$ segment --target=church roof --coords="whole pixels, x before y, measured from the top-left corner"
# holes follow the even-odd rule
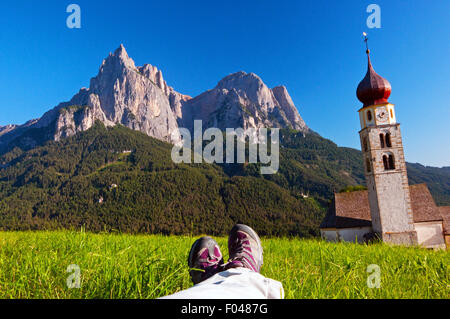
[[[333,201],[320,227],[321,228],[338,228],[361,227],[371,226],[371,216],[368,197],[368,191],[355,191],[353,192],[336,193]]]
[[[321,228],[347,228],[371,226],[371,217],[368,196],[368,190],[359,191],[344,193],[336,193],[333,201],[320,227]],[[411,204],[413,212],[413,218],[414,222],[438,221],[443,220],[442,210],[437,207],[426,184],[410,185]],[[450,230],[450,212],[446,211],[448,214],[448,230]]]
[[[413,213],[413,218],[414,222],[422,222],[442,220],[442,217],[438,207],[436,205],[428,188],[426,184],[418,184],[414,185],[410,185],[410,192],[411,202]]]

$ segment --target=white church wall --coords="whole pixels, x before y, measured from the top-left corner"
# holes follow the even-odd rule
[[[356,241],[360,243],[364,242],[364,235],[372,232],[372,227],[355,227],[353,228],[331,229],[321,229],[321,237],[328,241],[337,241],[356,242]]]
[[[354,242],[356,241],[360,243],[364,242],[364,235],[373,231],[371,227],[356,227],[354,228],[350,228],[338,229],[338,236],[340,240],[348,242]]]
[[[446,248],[445,240],[444,240],[442,223],[440,220],[435,222],[429,222],[415,223],[414,225],[417,233],[419,246],[420,245],[427,248],[444,249]]]
[[[322,229],[320,230],[321,234],[321,237],[326,240],[329,241],[336,241],[337,237],[337,234],[336,229]]]

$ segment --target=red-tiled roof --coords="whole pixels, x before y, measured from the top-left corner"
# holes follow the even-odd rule
[[[320,227],[323,228],[337,228],[360,227],[371,226],[371,219],[368,195],[368,191],[356,191],[352,192],[336,193],[335,198],[325,218]]]
[[[344,193],[336,193],[333,201],[320,227],[323,228],[347,228],[371,226],[371,217],[367,190]],[[430,193],[426,184],[410,185],[411,202],[414,222],[436,221],[443,220],[441,209],[437,207]],[[447,220],[447,229],[450,230],[450,212]]]
[[[410,192],[411,204],[413,212],[413,216],[414,222],[421,222],[442,220],[442,217],[438,208],[435,203],[429,190],[426,184],[418,184],[414,185],[410,185]]]

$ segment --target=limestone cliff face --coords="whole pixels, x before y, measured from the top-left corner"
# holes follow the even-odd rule
[[[287,120],[294,129],[305,132],[308,131],[308,127],[300,115],[287,90],[285,86],[279,86],[272,89],[274,96],[285,115]]]
[[[141,72],[144,76],[148,78],[161,89],[168,98],[169,99],[169,103],[176,119],[182,118],[182,107],[185,102],[191,99],[191,97],[187,95],[184,95],[180,93],[175,91],[172,87],[168,86],[166,82],[163,78],[162,72],[155,67],[149,64],[147,64],[139,68],[139,72]]]
[[[82,88],[70,101],[61,103],[46,113],[39,119],[30,121],[20,126],[12,125],[0,127],[0,150],[10,144],[31,146],[45,139],[59,140],[89,129],[97,120],[108,126],[122,124],[132,129],[141,131],[155,138],[172,143],[179,141],[179,127],[193,128],[193,120],[202,120],[204,129],[209,127],[228,128],[247,128],[274,127],[280,128],[289,127],[305,132],[309,130],[302,119],[285,87],[268,88],[258,76],[252,73],[239,72],[230,75],[221,80],[216,87],[194,98],[177,92],[166,83],[160,70],[149,64],[138,67],[128,55],[124,47],[121,45],[116,51],[104,59],[96,77],[91,79],[89,88]],[[44,135],[37,138],[32,136],[39,131]],[[37,129],[31,134],[24,134],[31,129]],[[23,134],[25,139],[19,139]]]
[[[158,139],[170,142],[175,142],[179,139],[177,122],[169,102],[169,97],[165,92],[165,83],[157,81],[154,75],[147,71],[153,68],[147,65],[141,68],[136,67],[133,60],[129,57],[122,44],[114,53],[109,55],[103,62],[97,76],[91,79],[89,89],[84,88],[68,102],[62,103],[52,110],[46,113],[37,124],[37,128],[55,124],[55,140],[76,134],[77,132],[87,130],[98,120],[109,126],[121,124],[135,130],[139,130]],[[77,108],[71,106],[79,106],[84,108]]]
[[[238,72],[226,77],[219,82],[215,88],[204,93],[199,96],[184,102],[182,110],[182,117],[181,122],[183,126],[191,129],[194,120],[201,119],[204,127],[233,128],[241,127],[245,129],[266,127],[271,128],[281,128],[290,127],[304,132],[308,131],[308,128],[302,119],[295,106],[285,87],[277,87],[273,89],[268,88],[258,76],[252,73]]]

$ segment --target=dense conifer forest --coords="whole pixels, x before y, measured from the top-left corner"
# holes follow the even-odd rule
[[[318,235],[318,227],[333,194],[349,186],[364,185],[364,176],[360,151],[340,147],[315,133],[305,134],[290,130],[281,130],[280,169],[276,175],[261,175],[257,164],[174,164],[171,158],[172,145],[159,141],[144,134],[121,126],[106,128],[98,122],[93,128],[57,142],[45,142],[33,148],[15,147],[0,155],[0,230],[34,230],[68,228],[95,231],[145,232],[167,234],[193,234],[206,233],[214,235],[226,234],[232,224],[239,222],[251,224],[261,235],[286,236],[293,235],[306,237]],[[410,184],[426,182],[438,204],[450,205],[450,168],[426,168],[418,164],[408,164]]]

